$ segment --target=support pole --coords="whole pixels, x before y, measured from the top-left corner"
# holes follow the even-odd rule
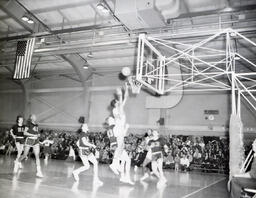
[[[230,119],[229,131],[230,143],[230,156],[229,163],[230,175],[230,179],[234,174],[238,174],[242,165],[243,158],[244,158],[243,139],[243,125],[240,116],[237,114],[231,114]]]
[[[31,99],[29,90],[30,84],[30,82],[29,81],[25,81],[21,80],[20,83],[22,89],[23,95],[23,115],[25,119],[28,119],[30,114],[32,113],[31,110]]]
[[[83,115],[80,116],[85,116],[85,121],[88,122],[89,122],[90,101],[90,95],[89,88],[91,85],[91,81],[89,81],[89,79],[92,75],[92,70],[91,68],[85,69],[81,66],[85,64],[85,60],[81,58],[82,57],[77,54],[70,54],[66,55],[62,55],[61,57],[70,64],[78,75],[82,85],[84,89],[83,90],[83,106],[81,107],[83,110]]]
[[[230,160],[229,158],[229,163],[230,175],[229,173],[230,179],[231,179],[233,175],[239,173],[242,163],[244,157],[243,136],[243,124],[241,120],[240,113],[240,93],[238,90],[238,97],[236,101],[236,93],[235,88],[236,90],[235,81],[235,76],[234,71],[232,71],[231,80],[232,88],[231,92],[232,112],[230,117],[229,130],[229,137],[230,141],[229,146],[229,154]]]
[[[237,111],[235,110],[237,109],[236,106],[236,96],[235,87],[236,89],[235,84],[235,76],[234,72],[232,72],[231,77],[231,98],[232,96],[231,101],[232,114],[236,115]]]

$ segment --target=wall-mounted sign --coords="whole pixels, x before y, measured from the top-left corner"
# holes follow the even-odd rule
[[[204,114],[211,115],[218,115],[219,114],[219,110],[204,110]]]

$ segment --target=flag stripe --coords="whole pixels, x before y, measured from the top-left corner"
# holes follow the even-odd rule
[[[26,63],[26,58],[25,60],[26,53],[26,51],[24,55],[21,59],[21,66],[22,64],[21,69],[19,74],[19,78],[23,79],[24,68],[27,66]]]
[[[30,61],[30,65],[29,63],[27,69],[26,74],[26,78],[29,78],[31,65],[31,61]],[[28,52],[29,56],[29,60],[31,60],[32,60],[33,47],[30,47],[29,50],[29,54]],[[35,39],[34,39],[30,41],[30,46],[34,46],[35,43]]]
[[[16,56],[15,63],[15,69],[13,77],[15,79],[20,79],[29,78],[30,74],[31,63],[33,51],[34,50],[35,38],[34,38],[23,41],[18,41],[17,46]]]
[[[25,56],[27,56],[27,59],[25,59],[25,63],[23,63],[27,66],[26,67],[25,66],[22,74],[23,78],[27,78],[25,77],[25,73],[29,65],[29,61],[28,63],[30,56],[29,55],[29,51],[30,47],[29,48],[28,46],[30,46],[31,41],[30,43],[31,40],[30,39],[27,43],[27,44],[28,49],[28,50],[25,51]]]

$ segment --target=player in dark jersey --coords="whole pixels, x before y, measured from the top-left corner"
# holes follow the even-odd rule
[[[25,146],[23,155],[20,157],[19,162],[20,162],[27,157],[28,154],[31,147],[33,148],[33,150],[36,160],[37,171],[36,176],[39,177],[43,177],[43,175],[41,171],[40,160],[39,156],[40,152],[39,138],[40,134],[39,135],[38,125],[36,122],[36,116],[33,114],[31,114],[26,126],[25,127],[24,134],[26,138],[25,139]],[[17,165],[16,166],[15,164],[14,171],[18,172],[15,170],[17,169]]]
[[[89,142],[88,129],[88,128],[87,124],[82,124],[81,130],[79,130],[79,139],[77,143],[77,145],[79,149],[79,155],[82,161],[83,165],[83,166],[73,171],[74,180],[79,181],[79,174],[84,171],[89,169],[90,166],[89,161],[94,165],[94,181],[93,179],[94,184],[99,185],[103,185],[103,182],[99,180],[98,175],[98,162],[96,158],[91,149],[94,148],[95,150],[96,146],[95,145]]]
[[[10,130],[11,136],[14,138],[16,147],[17,149],[17,156],[15,162],[16,163],[18,163],[18,168],[22,168],[22,166],[20,162],[18,162],[18,160],[20,157],[24,148],[24,134],[25,126],[23,125],[23,121],[24,121],[23,117],[19,115],[16,120],[16,124],[12,126],[12,128]]]
[[[148,143],[150,147],[152,158],[152,169],[154,174],[159,178],[159,182],[156,184],[159,186],[164,185],[167,181],[163,173],[163,148],[164,144],[163,143],[159,137],[159,134],[155,129],[152,133],[152,138]]]
[[[117,139],[114,135],[113,133],[113,129],[114,125],[112,125],[108,127],[107,134],[107,135],[109,139],[110,143],[109,147],[110,145],[110,150],[114,153],[117,147]]]
[[[143,161],[142,165],[144,174],[141,178],[140,181],[142,181],[146,179],[151,175],[149,174],[153,174],[152,169],[152,155],[151,150],[149,144],[150,139],[151,141],[152,135],[153,130],[151,129],[149,129],[147,133],[146,133],[144,137],[144,141],[142,143],[144,151],[146,154],[145,159]]]

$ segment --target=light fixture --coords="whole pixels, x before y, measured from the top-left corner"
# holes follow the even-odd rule
[[[105,13],[109,13],[109,10],[106,8],[105,8],[101,10],[103,11],[101,12]]]
[[[232,8],[230,0],[227,0],[226,3],[226,5],[224,9],[222,10],[225,12],[229,12],[233,11],[233,8]]]
[[[225,12],[229,12],[233,11],[233,8],[228,6],[222,10]]]
[[[109,10],[103,1],[100,1],[96,6],[97,9],[104,13],[108,13],[109,11]]]
[[[103,3],[99,2],[101,3],[98,3],[96,7],[98,8],[96,9],[102,10],[106,8],[104,7]]]
[[[236,60],[240,60],[240,57],[239,56],[235,56],[234,59]]]
[[[236,37],[238,35],[234,32],[231,32],[230,35],[232,37]]]
[[[26,14],[22,16],[21,19],[26,22],[30,24],[33,24],[34,22],[32,18],[31,19],[30,15]]]
[[[24,15],[24,17],[23,15],[21,19],[24,21],[28,21],[30,19],[28,17]]]
[[[30,18],[27,22],[30,24],[33,24],[35,22],[31,19]]]
[[[89,64],[86,59],[84,59],[85,63],[84,61],[83,67],[84,69],[88,69],[89,68]]]
[[[40,38],[40,43],[45,43],[45,38]]]
[[[91,51],[90,51],[87,56],[89,58],[93,58],[93,55]]]

